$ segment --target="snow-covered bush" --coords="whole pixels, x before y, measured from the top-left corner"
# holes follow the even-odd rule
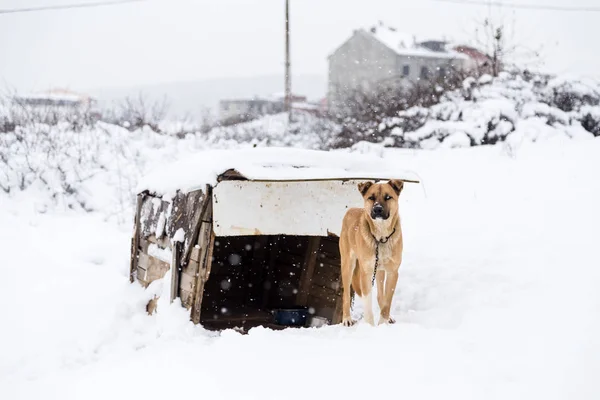
[[[558,77],[549,81],[545,95],[548,103],[553,106],[565,112],[570,112],[578,110],[585,106],[598,106],[600,103],[600,85],[597,83],[588,79],[577,79],[566,77]]]
[[[408,144],[412,147],[431,148],[442,147],[457,147],[493,144],[510,140],[527,140],[532,141],[551,138],[574,138],[598,136],[600,132],[600,112],[597,107],[600,102],[600,85],[594,82],[563,78],[548,79],[544,77],[514,72],[503,72],[496,79],[485,75],[478,79],[467,78],[461,88],[446,93],[438,104],[427,107],[415,107],[399,112],[397,116],[387,118],[380,122],[378,129],[381,138],[392,137],[397,145]]]
[[[74,130],[71,124],[62,122],[53,125],[29,122],[24,125],[18,125],[8,132],[0,134],[0,191],[10,195],[15,192],[33,189],[44,194],[40,208],[60,206],[90,211],[98,209],[113,209],[116,216],[127,218],[135,197],[134,188],[141,175],[152,168],[159,168],[161,164],[171,162],[182,156],[199,150],[211,148],[234,148],[258,146],[276,146],[327,149],[336,132],[336,125],[329,121],[308,114],[296,113],[293,122],[289,125],[285,114],[268,116],[258,120],[235,126],[215,128],[206,133],[194,132],[181,136],[177,134],[168,134],[170,127],[163,123],[161,134],[153,130],[148,125],[132,131],[116,125],[99,122]],[[173,132],[180,131],[181,126],[174,126]],[[105,189],[98,193],[99,186]]]

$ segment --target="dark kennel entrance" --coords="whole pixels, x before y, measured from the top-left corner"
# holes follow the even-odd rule
[[[201,324],[208,329],[221,329],[238,327],[246,330],[257,325],[276,329],[286,327],[274,323],[272,311],[278,309],[285,309],[301,306],[309,307],[308,325],[313,317],[324,317],[331,323],[337,323],[341,312],[340,261],[337,237],[298,236],[279,235],[275,236],[250,236],[216,237],[214,242],[211,272],[205,284],[200,317]]]

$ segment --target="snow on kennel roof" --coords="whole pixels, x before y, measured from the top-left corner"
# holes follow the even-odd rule
[[[250,149],[202,151],[168,165],[158,167],[142,178],[137,188],[138,193],[146,190],[159,195],[173,195],[179,190],[186,192],[204,188],[206,184],[214,186],[225,172],[233,170],[243,178],[250,180],[270,181],[318,180],[329,179],[333,180],[360,179],[400,179],[417,182],[415,174],[402,170],[394,163],[375,156],[335,151],[331,152],[290,148],[252,148]]]

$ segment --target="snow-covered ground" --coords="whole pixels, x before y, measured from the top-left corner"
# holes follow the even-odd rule
[[[379,153],[419,173],[424,185],[408,185],[401,198],[405,255],[393,309],[396,325],[373,327],[360,323],[351,328],[335,327],[278,331],[256,328],[244,336],[229,330],[215,334],[192,325],[182,307],[161,305],[158,314],[147,317],[144,308],[149,295],[127,280],[131,223],[119,224],[99,202],[95,213],[51,208],[41,214],[39,204],[46,202],[47,193],[33,184],[26,191],[0,195],[0,311],[0,398],[9,399],[205,398],[223,399],[388,398],[425,399],[600,399],[600,250],[600,156],[599,138],[575,141],[559,140],[513,147],[495,146],[433,151],[375,149]],[[106,195],[108,184],[93,179],[85,185],[88,196]]]

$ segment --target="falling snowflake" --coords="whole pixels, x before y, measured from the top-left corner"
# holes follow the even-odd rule
[[[231,286],[231,281],[228,277],[227,279],[221,281],[221,288],[224,290],[229,290]]]
[[[239,265],[241,262],[241,256],[237,254],[234,253],[229,255],[228,260],[230,264],[230,265],[235,266]]]

